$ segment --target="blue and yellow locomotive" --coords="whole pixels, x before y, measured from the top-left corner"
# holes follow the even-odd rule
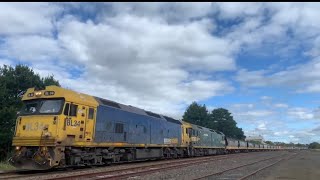
[[[37,90],[33,88],[28,89],[22,99],[24,106],[20,112],[16,122],[16,128],[13,140],[13,146],[15,146],[15,155],[9,160],[15,167],[25,169],[46,169],[54,167],[59,167],[83,165],[95,165],[123,161],[131,161],[145,159],[172,158],[178,157],[208,155],[215,154],[224,153],[225,147],[224,135],[219,132],[198,126],[131,106],[121,104],[108,100],[91,96],[55,86],[48,86],[42,90]]]
[[[155,159],[197,156],[212,155],[241,150],[252,150],[257,148],[251,146],[248,142],[228,139],[223,133],[210,129],[192,124],[131,106],[92,96],[55,86],[48,86],[44,89],[40,90],[33,88],[29,88],[22,98],[24,105],[17,118],[15,132],[13,140],[13,146],[15,146],[15,152],[9,161],[14,166],[21,169],[49,169],[55,167],[79,166],[88,165],[98,165],[124,161],[131,161],[147,159]]]

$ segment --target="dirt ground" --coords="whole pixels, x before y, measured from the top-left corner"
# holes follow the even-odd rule
[[[294,179],[299,180],[320,180],[320,151],[319,151],[300,150],[302,151],[296,151],[299,153],[296,157],[280,163],[274,166],[262,171],[254,176],[253,179],[273,180],[276,179],[286,180],[290,179],[290,180]]]

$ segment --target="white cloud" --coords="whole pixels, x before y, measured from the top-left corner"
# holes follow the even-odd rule
[[[309,62],[299,65],[290,66],[285,70],[274,73],[267,76],[267,71],[248,71],[243,69],[237,72],[236,80],[246,86],[253,87],[278,86],[276,87],[288,87],[297,89],[296,92],[319,92],[320,90],[318,86],[320,75],[320,59],[317,58]]]
[[[232,107],[235,108],[253,108],[254,106],[254,104],[250,103],[246,104],[244,103],[242,104],[232,104]]]
[[[267,128],[265,123],[260,123],[262,124],[259,124],[257,129],[262,130],[266,130]]]
[[[128,103],[142,107],[149,108],[158,112],[162,108],[174,106],[191,102],[195,100],[202,100],[214,96],[230,92],[233,88],[223,80],[202,78],[196,80],[192,73],[201,69],[204,72],[212,72],[226,70],[233,70],[235,67],[235,62],[231,55],[233,50],[228,41],[217,37],[211,36],[202,22],[193,22],[186,25],[169,25],[157,20],[152,20],[148,18],[131,15],[121,15],[114,17],[106,17],[102,23],[94,24],[90,21],[83,23],[71,18],[63,21],[59,24],[59,34],[58,39],[64,49],[67,50],[74,61],[85,66],[87,71],[82,77],[89,82],[97,82],[99,89],[110,89],[108,95],[103,93],[103,96],[125,103]],[[85,87],[81,87],[82,91],[92,92]]]
[[[319,36],[313,40],[312,45],[313,45],[312,49],[308,50],[306,53],[306,55],[310,55],[312,57],[316,57],[320,56],[320,36]]]
[[[320,135],[320,126],[317,127],[311,130],[311,132],[316,133]]]
[[[286,104],[280,103],[276,103],[278,104],[274,104],[274,107],[281,108],[288,108],[288,105]]]
[[[209,112],[213,112],[211,111],[220,107],[212,106],[206,106],[208,111]]]
[[[280,131],[272,133],[276,136],[281,136],[286,135],[290,132],[288,131]]]
[[[32,62],[36,61],[40,61],[43,63],[50,59],[56,59],[61,58],[61,50],[59,47],[58,42],[53,39],[49,37],[34,35],[28,35],[24,36],[18,36],[8,37],[4,43],[0,45],[0,54],[4,55],[11,58],[16,59]]]
[[[230,17],[234,19],[240,16],[243,20],[233,27],[231,31],[225,36],[233,40],[233,44],[238,44],[242,47],[246,47],[246,50],[251,49],[258,53],[261,52],[261,47],[266,44],[272,44],[273,53],[283,56],[289,62],[294,60],[290,55],[300,50],[302,44],[311,48],[304,53],[310,56],[305,59],[312,58],[312,59],[300,64],[288,66],[286,69],[276,72],[271,68],[267,68],[259,70],[249,71],[245,69],[240,69],[237,74],[236,80],[246,87],[268,87],[273,86],[290,88],[290,90],[295,92],[312,93],[320,92],[319,81],[319,54],[318,50],[320,46],[320,26],[316,21],[320,13],[318,9],[320,5],[316,3],[260,3],[256,3],[253,9],[255,16],[245,15],[243,8],[239,8],[234,11],[237,13],[231,13]],[[268,10],[269,18],[264,18],[264,10]],[[236,4],[231,3],[227,6],[236,7]],[[259,12],[255,11],[260,8]]]
[[[290,108],[288,111],[288,115],[295,118],[305,120],[309,120],[314,119],[314,114],[310,110],[306,108],[297,107],[295,108]]]
[[[159,112],[173,114],[177,117],[181,116],[184,106],[188,103],[231,92],[233,88],[228,82],[220,78],[213,77],[211,73],[218,71],[231,71],[237,69],[233,56],[236,51],[229,40],[214,36],[210,33],[214,28],[214,23],[205,17],[210,13],[212,8],[210,4],[198,3],[159,3],[155,4],[117,3],[111,4],[114,15],[104,14],[98,14],[98,22],[87,21],[82,23],[79,17],[67,15],[59,19],[55,18],[63,11],[67,14],[71,7],[81,8],[74,4],[52,4],[34,3],[32,4],[3,4],[3,8],[11,11],[0,13],[0,21],[9,29],[2,29],[2,34],[6,35],[1,45],[0,54],[10,59],[14,59],[31,64],[37,72],[44,76],[54,74],[63,86],[79,91],[104,97]],[[13,15],[10,21],[4,20],[8,13]],[[203,18],[195,21],[189,21],[190,18]],[[168,7],[172,8],[172,11],[162,11]],[[95,82],[94,88],[86,85]],[[85,12],[89,12],[91,8],[85,8]],[[56,37],[51,33],[56,30]],[[74,70],[79,71],[74,76]],[[79,85],[79,81],[85,86]]]
[[[234,119],[238,122],[247,124],[248,123],[253,123],[257,126],[262,123],[266,123],[264,122],[267,121],[271,120],[274,115],[277,114],[277,111],[265,107],[261,107],[260,105],[263,101],[260,97],[261,101],[262,102],[248,103],[236,104],[232,104],[226,108],[232,112]]]
[[[311,82],[310,83],[306,88],[302,89],[302,88],[297,91],[297,92],[302,93],[307,93],[305,92],[310,93],[319,93],[320,91],[320,84],[319,86],[320,81],[316,80],[315,80]]]
[[[7,59],[1,59],[0,57],[0,67],[2,67],[4,65],[8,65],[9,66],[13,65],[13,62],[11,60]]]
[[[312,131],[313,130],[307,129],[303,129],[305,130],[292,130],[290,134],[290,135],[287,136],[287,142],[302,143],[311,143],[317,141],[319,141],[317,134]]]
[[[263,117],[268,116],[273,114],[273,113],[272,111],[264,110],[253,110],[255,111],[251,111],[240,113],[237,114],[241,116],[246,116],[259,117]]]
[[[314,119],[319,120],[320,120],[320,108],[318,107],[312,111],[313,115],[314,115]]]
[[[214,9],[211,2],[204,2],[200,3],[194,2],[189,3],[181,2],[172,2],[168,3],[162,2],[153,2],[151,3],[111,3],[112,7],[112,11],[117,14],[131,14],[143,17],[159,18],[160,17],[170,23],[172,22],[177,23],[182,22],[186,22],[192,18],[199,18],[204,17],[211,13]]]
[[[272,99],[268,96],[261,96],[258,102],[254,101],[250,103],[236,104],[235,103],[226,108],[231,110],[233,117],[244,130],[246,136],[252,136],[262,135],[265,140],[277,141],[289,143],[290,142],[300,142],[307,143],[317,138],[314,137],[310,139],[305,138],[309,136],[314,136],[316,130],[312,131],[304,128],[306,121],[298,121],[301,120],[308,120],[307,124],[313,122],[317,122],[314,120],[318,113],[318,109],[313,110],[309,108],[291,107],[287,104],[282,103],[278,103],[274,98],[268,103],[263,103],[267,100]],[[295,137],[289,137],[290,135]]]
[[[60,11],[61,9],[57,6],[53,4],[47,3],[23,3],[1,3],[0,6],[1,11],[0,12],[0,23],[1,21],[0,35],[6,35],[29,34],[42,34],[49,35],[53,29],[53,25],[51,21],[54,19],[54,15]]]
[[[263,96],[259,99],[266,101],[267,100],[271,100],[273,98],[269,96]]]
[[[220,18],[225,19],[233,19],[241,17],[250,16],[255,16],[262,13],[263,7],[263,3],[244,3],[236,2],[232,3],[226,2],[219,2],[221,3],[216,3],[216,4],[219,8],[220,13],[219,14]]]

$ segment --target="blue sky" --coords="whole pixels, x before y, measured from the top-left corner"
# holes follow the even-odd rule
[[[262,135],[264,139],[273,141],[309,143],[320,140],[319,102],[320,82],[320,25],[317,20],[320,15],[320,3],[1,3],[0,22],[0,65],[28,64],[40,75],[45,76],[53,74],[64,87],[89,94],[128,104],[181,119],[185,108],[193,101],[206,105],[209,110],[220,107],[227,108],[247,136]]]

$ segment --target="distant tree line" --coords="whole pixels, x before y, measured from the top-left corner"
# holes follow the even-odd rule
[[[22,107],[22,103],[21,98],[28,88],[33,87],[43,88],[48,85],[55,85],[60,86],[59,81],[55,80],[53,76],[42,77],[38,74],[35,73],[32,69],[25,65],[16,65],[15,67],[4,65],[0,67],[0,161],[6,158],[11,150],[12,139],[14,131],[17,113]]]
[[[246,137],[243,132],[242,128],[237,127],[237,124],[230,112],[227,109],[221,108],[214,109],[210,112],[209,113],[205,105],[200,105],[195,102],[194,102],[190,105],[189,105],[185,112],[183,116],[183,120],[190,123],[209,128],[215,130],[217,130],[223,133],[228,137],[244,140]]]
[[[314,142],[310,144],[306,144],[296,143],[296,144],[292,142],[288,143],[281,142],[277,142],[265,141],[266,144],[279,146],[288,147],[308,147],[310,149],[320,149],[319,143],[315,142]]]

